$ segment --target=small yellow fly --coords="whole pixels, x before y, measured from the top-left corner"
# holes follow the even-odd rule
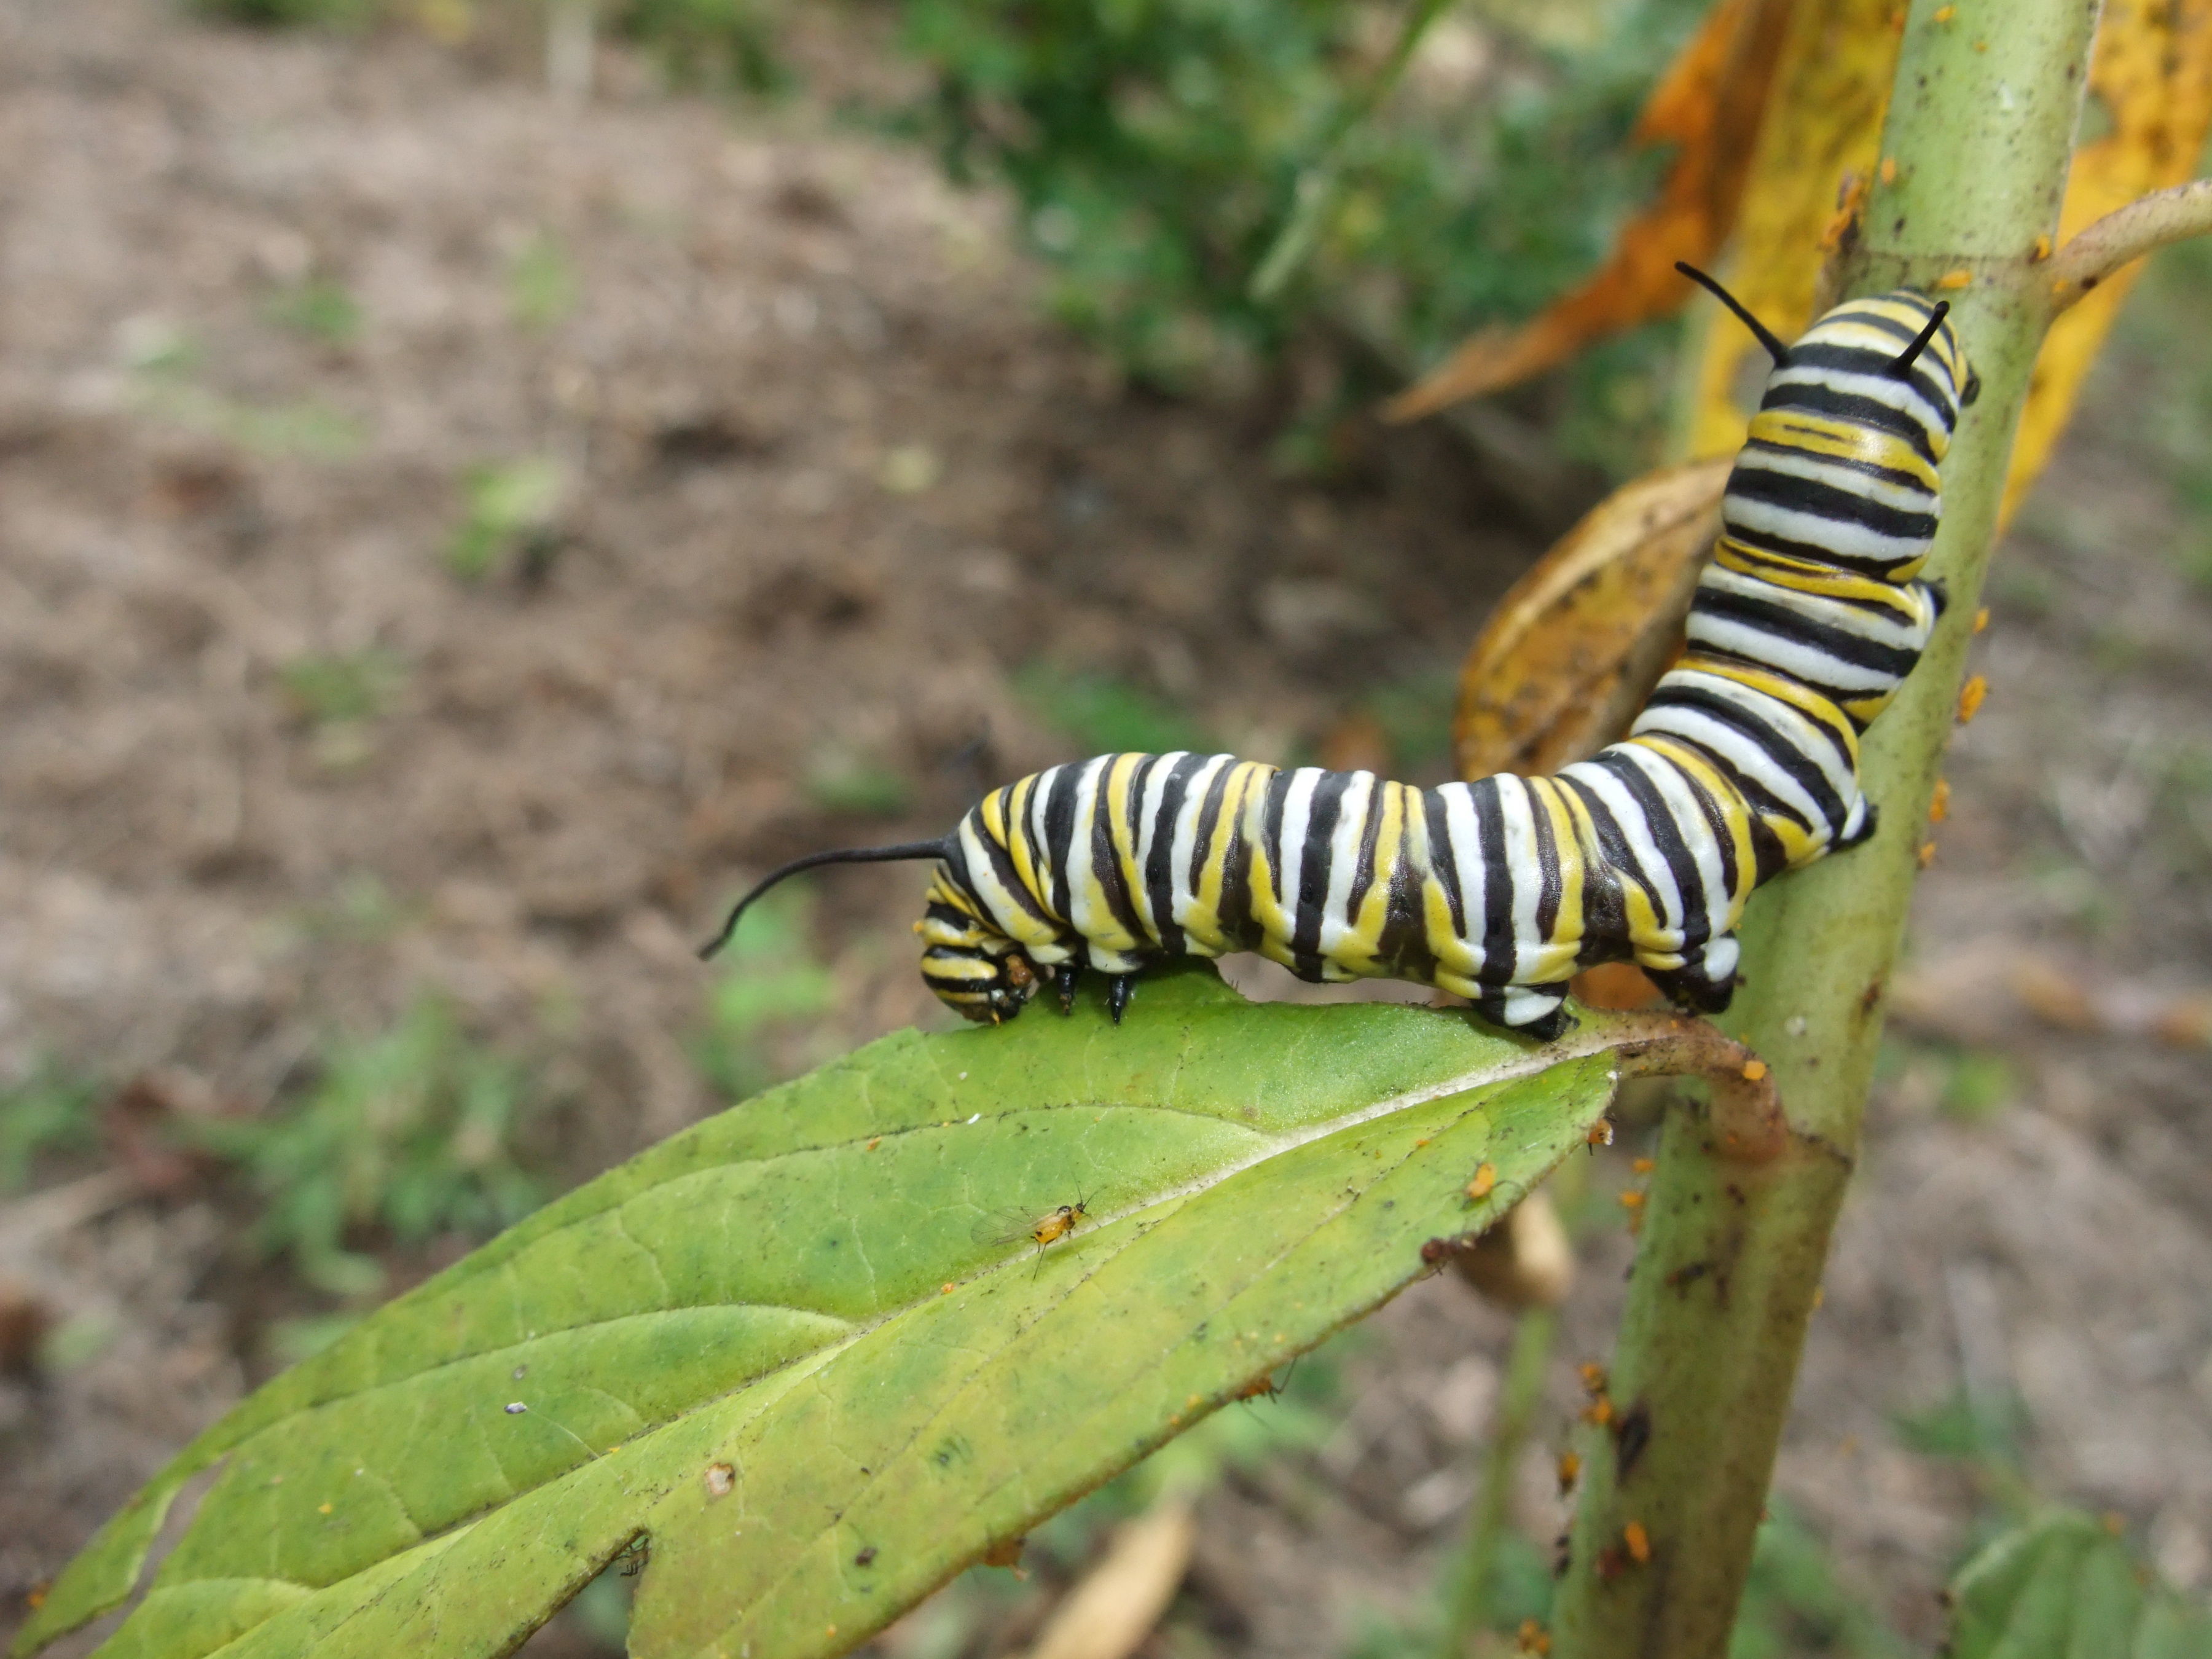
[[[1080,1198],[1074,1204],[1062,1205],[1042,1213],[1017,1208],[996,1212],[984,1217],[976,1225],[974,1235],[977,1242],[996,1248],[1026,1238],[1036,1245],[1040,1261],[1044,1249],[1072,1235],[1087,1218],[1087,1199]]]

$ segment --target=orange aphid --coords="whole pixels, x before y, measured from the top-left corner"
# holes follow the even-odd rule
[[[1580,1414],[1583,1420],[1600,1428],[1611,1425],[1614,1414],[1613,1404],[1608,1397],[1600,1395],[1585,1407]]]
[[[1603,1365],[1595,1361],[1583,1363],[1578,1369],[1578,1374],[1585,1390],[1594,1395],[1605,1393],[1608,1385],[1607,1372]]]
[[[1917,866],[1924,871],[1934,863],[1937,850],[1936,843],[1931,840],[1922,843],[1917,851],[1916,857]]]
[[[1899,175],[1899,165],[1894,157],[1883,157],[1879,168],[1881,182],[1886,185],[1893,184]]]
[[[1978,635],[1986,630],[1990,623],[1990,612],[1988,607],[1984,606],[1978,610],[1972,622],[1972,632]]]
[[[1519,1653],[1547,1656],[1551,1651],[1551,1639],[1547,1632],[1538,1620],[1532,1617],[1522,1620],[1516,1635],[1516,1650]]]
[[[1938,291],[1954,291],[1965,289],[1972,284],[1973,278],[1971,270],[1961,268],[1954,270],[1936,279],[1932,286]]]
[[[1041,1249],[1073,1233],[1078,1223],[1078,1218],[1086,1213],[1086,1206],[1079,1204],[1073,1206],[1062,1206],[1036,1221],[1030,1231],[1030,1237]]]
[[[1465,1189],[1466,1195],[1470,1200],[1480,1201],[1488,1196],[1495,1188],[1498,1179],[1498,1173],[1495,1164],[1486,1161],[1480,1165]]]
[[[1641,1175],[1650,1174],[1656,1170],[1656,1160],[1647,1157],[1640,1157],[1633,1160],[1632,1166],[1635,1173]]]
[[[1578,1454],[1571,1449],[1560,1454],[1557,1464],[1556,1472],[1560,1496],[1564,1497],[1571,1492],[1578,1480],[1582,1461]]]
[[[1947,780],[1939,778],[1935,784],[1930,800],[1929,817],[1931,823],[1940,823],[1948,819],[1951,792]]]
[[[1766,1078],[1769,1068],[1763,1060],[1754,1058],[1745,1062],[1741,1070],[1741,1074],[1745,1080],[1755,1083]]]
[[[1623,1538],[1628,1554],[1638,1565],[1647,1564],[1650,1559],[1651,1547],[1647,1531],[1640,1522],[1631,1521],[1625,1526]]]
[[[1957,719],[1961,725],[1970,723],[1980,710],[1988,693],[1988,684],[1984,677],[1978,674],[1970,678],[1961,689],[1957,708]]]
[[[1619,1195],[1619,1201],[1625,1208],[1633,1211],[1640,1208],[1645,1201],[1645,1194],[1639,1190],[1630,1188],[1622,1191]]]
[[[1868,194],[1869,185],[1865,176],[1853,170],[1845,173],[1838,191],[1837,212],[1822,231],[1819,244],[1824,252],[1832,252],[1838,247],[1862,211]]]
[[[973,1235],[977,1242],[997,1248],[1026,1239],[1034,1244],[1040,1261],[1045,1249],[1071,1236],[1087,1218],[1087,1199],[1079,1199],[1074,1204],[1060,1206],[1040,1214],[1018,1209],[1004,1210],[987,1215],[977,1224]]]

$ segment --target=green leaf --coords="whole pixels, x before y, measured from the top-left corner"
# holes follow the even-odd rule
[[[25,1653],[125,1600],[179,1489],[197,1472],[223,1464],[143,1600],[102,1651],[138,1656],[503,1653],[638,1539],[650,1550],[635,1607],[632,1652],[776,1659],[848,1650],[1000,1540],[1018,1536],[1425,1273],[1424,1242],[1480,1230],[1582,1139],[1611,1096],[1607,1056],[1566,1060],[1457,1012],[1386,1006],[1247,1006],[1201,964],[1147,979],[1121,1028],[1090,998],[1067,1020],[1042,1008],[1004,1028],[893,1036],[684,1133],[534,1215],[262,1389],[198,1439],[106,1527],[58,1583],[17,1643]],[[1001,1206],[1032,1215],[1081,1200],[1092,1224],[1048,1250],[977,1237]],[[1480,1164],[1496,1165],[1495,1190],[1473,1203],[1462,1188]]]
[[[2212,1617],[2139,1566],[2123,1539],[2091,1516],[2057,1510],[2014,1529],[1988,1544],[1960,1572],[1953,1583],[1951,1659],[2179,1659],[2212,1651]]]

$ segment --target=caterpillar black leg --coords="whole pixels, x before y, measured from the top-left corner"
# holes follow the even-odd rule
[[[1873,801],[1864,801],[1863,812],[1856,824],[1847,826],[1833,842],[1831,850],[1844,851],[1863,844],[1873,837],[1878,830],[1879,807]]]
[[[1054,971],[1054,985],[1060,1012],[1064,1017],[1072,1014],[1079,975],[1079,969],[1072,963],[1060,965]]]
[[[1114,1024],[1120,1024],[1131,999],[1135,977],[1133,974],[1112,975],[1109,979],[1107,1002],[1109,1013]]]
[[[1695,970],[1645,970],[1674,1008],[1703,1015],[1712,1015],[1725,1012],[1731,1004],[1737,978],[1732,972],[1725,981],[1715,981]]]

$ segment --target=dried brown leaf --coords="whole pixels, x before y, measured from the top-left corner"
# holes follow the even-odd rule
[[[1623,225],[1610,257],[1595,274],[1520,328],[1486,328],[1462,343],[1444,363],[1384,407],[1386,420],[1413,420],[1457,401],[1509,386],[1563,360],[1592,339],[1678,309],[1687,294],[1674,262],[1707,263],[1729,234],[1791,7],[1789,0],[1719,0],[1650,94],[1631,142],[1674,144],[1676,155],[1656,200]]]
[[[1791,17],[1738,210],[1735,233],[1722,276],[1740,299],[1784,339],[1792,338],[1812,319],[1824,259],[1850,233],[1865,182],[1876,167],[1880,133],[1900,39],[1897,0],[1800,0]],[[1750,334],[1713,307],[1698,350],[1689,447],[1698,456],[1731,453],[1741,446],[1749,416],[1735,399],[1746,356],[1759,349]]]
[[[2212,126],[2212,0],[2106,0],[2090,67],[2090,89],[2112,124],[2106,136],[2081,148],[2075,156],[2062,211],[2060,244],[2101,217],[2143,195],[2191,179]],[[2141,265],[2107,278],[2052,325],[2039,356],[2014,444],[2002,514],[2007,521],[2040,471],[2069,416],[2076,395]]]
[[[1623,732],[1677,650],[1692,592],[1717,532],[1719,501],[1729,468],[1725,459],[1702,461],[1650,474],[1616,490],[1576,526],[1508,592],[1470,651],[1462,669],[1454,731],[1455,761],[1461,777],[1471,779],[1501,771],[1546,773],[1594,752]]]

